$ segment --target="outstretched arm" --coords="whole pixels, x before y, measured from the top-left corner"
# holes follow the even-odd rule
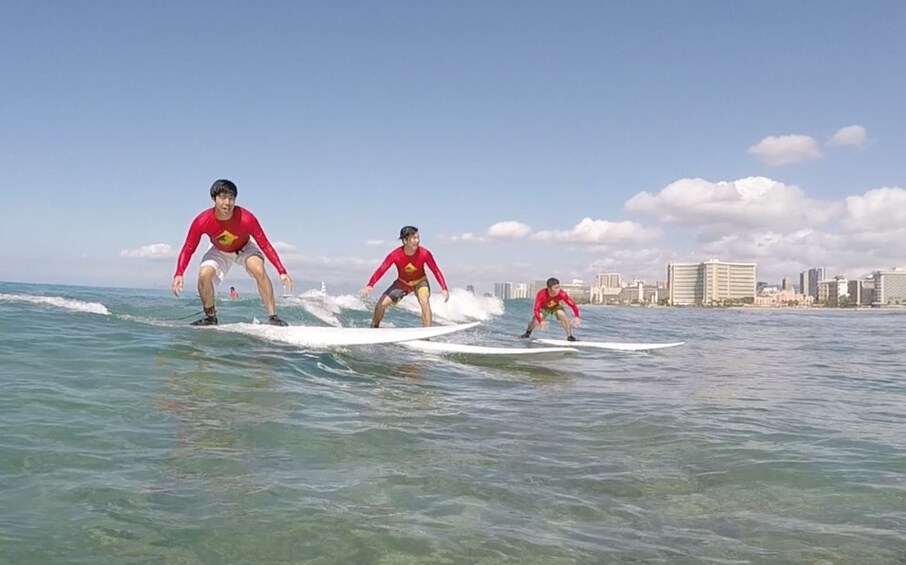
[[[278,274],[282,276],[288,274],[282,263],[278,254],[269,241],[255,216],[247,210],[243,209],[243,219],[250,234],[254,239],[265,256],[275,268]]]
[[[536,294],[535,301],[533,307],[533,319],[540,325],[542,322],[540,312],[541,307],[544,302],[544,294],[540,293]]]
[[[565,292],[561,291],[562,301],[567,304],[567,306],[571,308],[575,319],[579,319],[579,311],[577,306]]]
[[[395,250],[388,254],[383,261],[374,272],[369,280],[366,284],[367,287],[373,287],[386,272],[393,263],[398,250]]]
[[[438,283],[445,300],[449,300],[449,292],[443,276],[432,255],[429,251],[425,250],[426,256],[425,264],[430,269]]]
[[[173,279],[171,283],[171,290],[177,297],[182,289],[184,272],[199,243],[202,233],[199,223],[199,219],[197,217],[190,225],[184,244],[178,256],[176,267]]]

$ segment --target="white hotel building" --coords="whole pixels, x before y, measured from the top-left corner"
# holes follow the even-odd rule
[[[872,306],[906,305],[906,269],[899,268],[894,270],[882,271],[876,271],[874,274],[874,293],[872,302]]]
[[[708,306],[728,301],[741,301],[748,298],[754,299],[756,292],[756,263],[721,262],[715,259],[700,263],[669,263],[667,272],[668,292],[668,301],[669,305]]]

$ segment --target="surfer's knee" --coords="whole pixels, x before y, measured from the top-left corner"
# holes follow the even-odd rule
[[[212,281],[216,274],[216,270],[212,267],[208,266],[202,266],[199,270],[198,274],[198,278],[199,282],[208,283]]]

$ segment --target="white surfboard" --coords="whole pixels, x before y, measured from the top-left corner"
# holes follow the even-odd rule
[[[555,339],[548,339],[540,338],[533,341],[552,346],[581,347],[593,348],[616,351],[647,351],[670,348],[684,345],[684,342],[661,343],[629,343],[607,342],[585,341],[580,340],[576,341],[571,341]]]
[[[268,340],[296,345],[325,347],[392,343],[431,338],[464,330],[477,326],[481,322],[473,322],[459,325],[403,328],[355,328],[304,326],[277,327],[272,325],[243,323],[211,326],[219,330],[249,335]]]
[[[416,340],[400,344],[411,349],[427,352],[442,354],[477,355],[503,357],[518,357],[561,356],[578,352],[578,349],[570,347],[495,347],[443,342],[422,341]]]

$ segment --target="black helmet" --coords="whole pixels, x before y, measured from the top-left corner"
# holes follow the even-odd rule
[[[236,186],[232,181],[225,179],[218,179],[211,185],[210,192],[211,198],[214,198],[220,194],[224,194],[225,193],[230,195],[235,199],[238,194],[238,190]]]

